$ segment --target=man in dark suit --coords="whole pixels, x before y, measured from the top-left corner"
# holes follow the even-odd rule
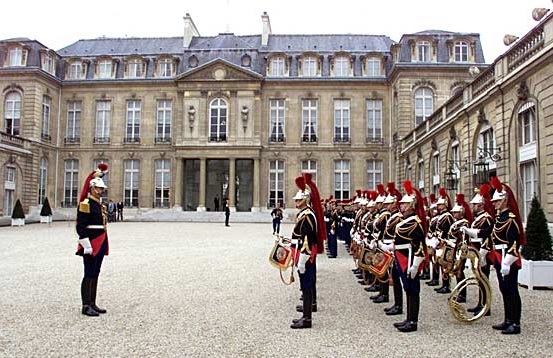
[[[116,206],[117,206],[117,221],[123,221],[123,211],[124,205],[122,201],[121,201],[119,202],[118,202]]]
[[[229,223],[230,212],[229,203],[228,199],[224,199],[223,204],[223,209],[225,213],[225,226],[230,226]]]

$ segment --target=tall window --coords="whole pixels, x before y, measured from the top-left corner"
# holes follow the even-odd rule
[[[440,160],[439,151],[437,151],[433,154],[432,159],[432,185],[435,186],[435,185],[439,186],[440,182]],[[436,190],[435,193],[437,192]]]
[[[456,42],[454,46],[454,56],[455,62],[468,62],[468,53],[469,47],[467,43],[463,41],[459,41],[461,42]]]
[[[74,159],[69,159],[64,162],[65,166],[64,175],[64,190],[63,207],[73,207],[77,206],[78,196],[78,168],[79,164],[78,160]]]
[[[102,193],[102,197],[106,199],[109,198],[110,182],[110,175],[109,171],[105,173],[104,174],[102,178],[102,179],[107,187]],[[102,159],[95,159],[94,158],[93,163],[91,170],[95,170],[97,169],[99,164],[104,163],[109,167],[109,163],[106,160]]]
[[[495,148],[495,138],[493,129],[491,126],[487,126],[482,129],[480,133],[478,146],[482,151],[490,156],[494,154]]]
[[[318,105],[318,101],[315,99],[303,99],[302,102],[302,142],[317,142],[317,125]]]
[[[172,109],[172,100],[157,100],[157,121],[156,138],[156,142],[170,142],[171,140]]]
[[[425,174],[424,167],[424,162],[422,159],[418,161],[417,168],[417,176],[418,188],[420,189],[424,189],[425,185],[424,178]]]
[[[534,160],[520,163],[520,170],[523,187],[523,202],[521,215],[524,219],[528,216],[531,207],[531,203],[533,196],[538,194],[537,179],[537,172],[536,165]]]
[[[521,141],[521,145],[527,145],[536,142],[536,121],[535,108],[532,102],[528,102],[524,105],[523,105],[519,111],[520,135]]]
[[[43,96],[42,108],[41,133],[41,138],[45,140],[50,141],[51,138],[50,133],[50,124],[51,102],[51,98],[47,96]]]
[[[38,182],[39,186],[38,191],[38,203],[39,205],[43,203],[46,197],[47,181],[48,166],[48,162],[46,158],[41,158],[40,160],[39,169]]]
[[[452,144],[451,149],[451,168],[453,169],[453,173],[455,173],[455,178],[456,178],[454,186],[456,188],[453,190],[458,191],[459,189],[459,184],[461,172],[460,171],[461,162],[459,145],[458,141],[456,141]]]
[[[155,197],[154,201],[155,207],[169,208],[169,197],[171,184],[171,180],[170,159],[159,159],[155,161]]]
[[[164,58],[166,59],[161,59],[158,64],[159,68],[158,70],[159,72],[159,77],[164,78],[172,77],[173,75],[173,63],[172,59],[168,58]]]
[[[366,60],[366,75],[372,77],[377,77],[382,75],[381,68],[381,62],[379,58],[377,57],[368,57]]]
[[[376,188],[377,184],[382,183],[383,181],[382,173],[383,171],[383,164],[382,160],[376,160],[370,159],[372,160],[367,160],[367,188]]]
[[[286,72],[285,65],[285,61],[284,57],[273,57],[270,61],[270,76],[277,77],[281,77],[285,76]]]
[[[333,65],[333,70],[334,76],[339,77],[346,77],[350,76],[350,60],[348,57],[344,56],[336,56],[338,57],[334,58]]]
[[[284,133],[285,125],[285,99],[270,99],[270,106],[270,142],[284,142],[285,138],[285,131]]]
[[[312,179],[315,184],[317,184],[317,162],[314,160],[302,160],[301,163],[301,173],[311,173],[312,175]]]
[[[130,160],[125,160],[124,163],[124,205],[128,207],[138,207],[139,181],[140,168],[140,164],[139,160],[132,159]]]
[[[269,198],[268,207],[275,207],[278,202],[284,204],[284,176],[285,174],[284,161],[280,160],[271,160],[269,163]]]
[[[5,122],[5,132],[11,135],[20,135],[21,117],[21,95],[16,92],[11,92],[6,95],[4,110]]]
[[[382,100],[367,100],[367,142],[382,142],[383,139],[382,134]]]
[[[350,164],[349,160],[335,160],[334,177],[334,197],[338,200],[349,199],[350,193]]]
[[[140,142],[140,133],[141,111],[141,101],[137,100],[128,100],[127,103],[126,133],[125,138],[125,142],[129,143]]]
[[[11,215],[13,210],[16,185],[16,168],[12,166],[5,166],[4,190],[4,215],[8,216]]]
[[[96,101],[96,118],[95,139],[95,143],[109,143],[110,139],[110,130],[111,108],[111,101]]]
[[[312,77],[317,76],[318,72],[318,61],[316,57],[312,56],[308,56],[303,59],[302,64],[302,76],[307,77]]]
[[[415,92],[415,126],[419,125],[423,122],[432,114],[433,110],[433,93],[431,89],[426,87],[420,87]]]
[[[81,111],[81,101],[69,101],[68,104],[68,108],[67,123],[65,143],[78,143],[80,140],[80,133]]]
[[[113,64],[111,60],[105,59],[107,60],[102,60],[98,62],[98,78],[103,79],[112,78],[112,68]]]
[[[334,100],[334,142],[350,142],[350,100]]]
[[[430,60],[430,43],[426,41],[421,41],[417,43],[417,61],[420,62],[429,62]]]
[[[218,98],[213,100],[210,105],[210,135],[209,139],[216,142],[223,141],[227,141],[228,112],[227,103],[222,99]]]
[[[14,66],[24,66],[26,61],[25,60],[26,51],[24,51],[24,49],[20,47],[15,47],[17,48],[12,48],[8,50],[8,62],[9,66],[13,67]]]
[[[42,52],[41,55],[41,68],[45,71],[51,74],[55,75],[55,60],[54,55],[51,54],[46,52]]]

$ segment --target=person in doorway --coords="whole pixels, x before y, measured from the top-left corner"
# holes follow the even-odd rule
[[[214,198],[214,211],[218,212],[220,207],[220,200],[218,194],[216,194],[216,196]]]
[[[281,233],[280,232],[280,227],[283,216],[283,211],[282,211],[280,202],[278,202],[276,208],[273,209],[271,213],[272,219],[273,231],[273,235]]]
[[[227,198],[225,198],[223,204],[223,208],[225,215],[225,226],[230,226],[229,223],[230,214],[229,201]]]

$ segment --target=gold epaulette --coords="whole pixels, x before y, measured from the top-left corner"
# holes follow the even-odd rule
[[[82,201],[79,205],[79,211],[85,213],[90,213],[90,207],[89,200],[87,197],[86,199]]]
[[[509,218],[514,219],[516,219],[516,215],[514,213],[510,212],[509,213]]]

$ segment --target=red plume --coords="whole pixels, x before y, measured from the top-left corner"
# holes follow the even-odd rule
[[[430,201],[430,205],[431,204],[436,202],[436,198],[435,194],[431,193],[429,196]]]
[[[423,198],[419,191],[412,184],[410,180],[406,180],[403,184],[403,186],[408,195],[415,195],[415,210],[417,215],[421,221],[421,222],[425,237],[428,231],[428,225],[427,218],[426,214],[424,210]]]
[[[385,196],[385,189],[383,185],[384,184],[377,184],[377,191],[380,196]]]
[[[407,193],[407,194],[412,195],[413,193],[413,186],[411,182],[412,181],[406,180],[404,183],[404,187]]]
[[[356,191],[356,195],[359,199],[361,197],[362,191],[363,190],[357,189]]]
[[[401,191],[400,193],[399,190],[396,189],[395,184],[394,182],[389,182],[387,185],[388,193],[396,197],[397,201],[400,201],[402,197]],[[411,187],[413,186],[410,183]]]
[[[326,225],[324,221],[324,215],[322,207],[320,204],[320,197],[317,186],[312,180],[312,173],[304,173],[305,185],[309,186],[311,193],[311,198],[312,208],[315,214],[317,222],[317,253],[322,254],[324,251],[324,239],[325,241],[327,236],[326,229]]]
[[[81,193],[79,200],[79,202],[81,202],[87,198],[89,190],[90,185],[90,181],[95,178],[102,178],[104,174],[108,171],[108,167],[106,163],[101,163],[98,165],[98,169],[95,170],[90,173],[85,180]]]
[[[303,176],[300,176],[295,179],[296,186],[302,191],[305,191],[306,185],[305,180]]]
[[[108,167],[107,164],[103,163],[101,163],[98,165],[98,169],[103,172],[104,172],[104,173],[108,171]]]
[[[446,205],[449,211],[451,211],[452,207],[452,205],[451,200],[445,188],[439,188],[439,192],[440,196],[445,198],[447,202],[447,205]]]
[[[471,223],[473,222],[474,218],[471,210],[469,205],[468,204],[465,199],[464,194],[460,193],[459,192],[456,196],[456,201],[458,205],[463,207],[465,215],[464,215],[467,220]]]
[[[503,188],[502,184],[499,179],[495,176],[493,177],[491,177],[491,179],[490,183],[491,187],[500,192],[504,191],[503,190]]]
[[[375,201],[377,196],[377,192],[373,190],[369,191],[369,196],[370,200]]]
[[[480,195],[484,198],[484,208],[493,218],[495,215],[495,209],[492,203],[491,202],[491,197],[490,193],[491,189],[490,185],[486,184],[482,184],[479,190]]]

